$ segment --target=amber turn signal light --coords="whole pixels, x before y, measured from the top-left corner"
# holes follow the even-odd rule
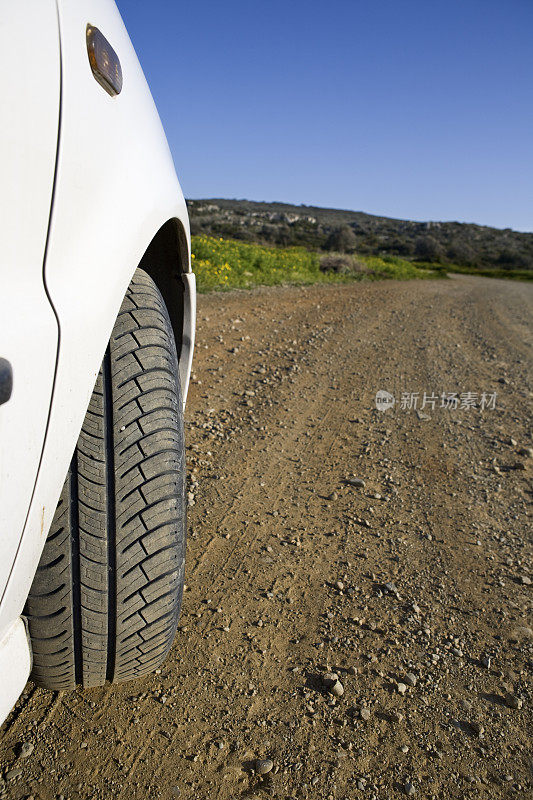
[[[122,70],[118,56],[108,41],[103,35],[99,29],[87,24],[86,35],[88,56],[93,75],[97,81],[109,95],[116,96],[121,92],[123,84]]]

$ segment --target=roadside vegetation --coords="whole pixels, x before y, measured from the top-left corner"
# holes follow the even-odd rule
[[[456,272],[529,280],[533,278],[533,234],[458,222],[419,222],[386,218],[358,212],[274,203],[218,199],[214,200],[188,200],[192,234],[202,237],[211,237],[269,247],[285,248],[295,254],[297,247],[323,256],[341,254],[352,257],[382,278],[385,267],[409,273],[406,263],[418,268],[434,270],[434,274]],[[326,279],[341,280],[340,274],[333,270],[334,275]],[[299,268],[294,270],[293,283],[301,272]],[[371,267],[370,258],[378,259]]]
[[[471,274],[486,277],[524,281],[533,281],[533,270],[523,269],[486,268],[476,267],[470,267],[453,264],[430,264],[422,262],[417,262],[416,265],[421,268],[430,268],[435,274],[444,276],[449,273],[464,274]]]
[[[192,237],[192,261],[199,291],[220,290],[234,288],[248,288],[260,285],[334,283],[391,278],[403,280],[434,275],[431,269],[418,267],[406,260],[392,256],[381,257],[336,253],[322,254],[299,247],[282,248],[201,235]]]

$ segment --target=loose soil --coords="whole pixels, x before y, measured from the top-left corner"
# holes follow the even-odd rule
[[[0,797],[57,800],[155,798],[190,800],[392,798],[411,794],[425,799],[532,797],[531,713],[533,656],[531,542],[527,535],[531,493],[531,285],[460,276],[448,280],[263,289],[200,296],[194,374],[186,410],[190,499],[187,586],[177,640],[160,673],[141,681],[101,689],[55,694],[29,685],[4,727],[0,747]],[[384,412],[375,408],[378,389],[393,394],[396,404]],[[345,692],[335,698],[321,678],[334,671]],[[459,408],[442,408],[442,393],[459,393]],[[258,776],[255,760],[270,758],[272,771]]]

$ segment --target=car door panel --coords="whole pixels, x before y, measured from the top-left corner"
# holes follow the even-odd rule
[[[3,4],[0,19],[0,81],[2,101],[2,124],[0,128],[0,172],[2,183],[0,198],[0,358],[8,362],[12,371],[12,390],[8,399],[0,405],[0,597],[3,593],[17,551],[33,491],[46,433],[58,347],[58,324],[44,285],[43,267],[54,183],[60,103],[60,48],[56,5],[54,0],[18,0]]]

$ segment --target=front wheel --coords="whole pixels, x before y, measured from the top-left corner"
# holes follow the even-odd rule
[[[184,576],[186,521],[183,413],[175,342],[165,302],[151,278],[139,268],[135,273],[120,310],[98,376],[83,426],[24,612],[28,620],[33,652],[32,681],[51,690],[71,689],[78,684],[89,687],[145,676],[162,663],[174,639],[181,605]]]

